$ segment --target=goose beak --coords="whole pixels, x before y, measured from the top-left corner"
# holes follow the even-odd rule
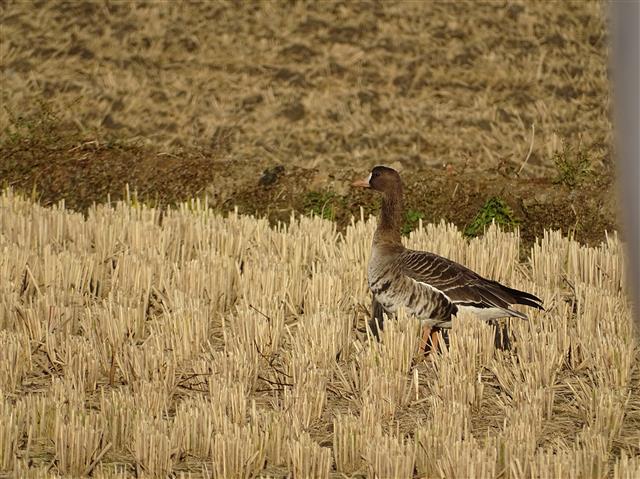
[[[369,182],[371,178],[371,175],[365,179],[357,180],[352,183],[352,186],[357,187],[370,188],[370,184]]]
[[[357,187],[369,188],[370,186],[367,180],[357,180],[352,183],[352,186]]]

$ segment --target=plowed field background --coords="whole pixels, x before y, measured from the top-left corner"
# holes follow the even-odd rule
[[[378,163],[401,169],[408,184],[409,207],[426,221],[449,220],[464,229],[489,198],[499,196],[513,209],[527,244],[546,227],[571,231],[580,241],[599,242],[605,229],[615,229],[607,67],[606,8],[600,2],[208,2],[2,2],[0,40],[1,103],[0,180],[17,188],[35,192],[45,204],[66,197],[68,206],[84,210],[93,202],[123,195],[125,182],[149,201],[171,202],[207,192],[215,208],[264,214],[273,219],[287,219],[290,211],[327,213],[343,226],[360,205],[374,209],[373,199],[352,194],[347,183]]]

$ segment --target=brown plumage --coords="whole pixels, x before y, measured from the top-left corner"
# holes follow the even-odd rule
[[[403,220],[403,187],[399,174],[393,169],[377,165],[366,180],[354,182],[354,186],[368,187],[380,192],[383,196],[380,219],[373,239],[372,252],[368,267],[368,282],[374,297],[374,318],[382,322],[381,310],[391,315],[401,306],[420,319],[429,327],[450,327],[452,318],[460,310],[469,310],[486,320],[512,316],[526,319],[526,315],[510,308],[512,304],[520,304],[542,309],[542,301],[532,294],[507,287],[493,280],[487,279],[457,263],[434,253],[410,250],[402,246],[400,233]]]

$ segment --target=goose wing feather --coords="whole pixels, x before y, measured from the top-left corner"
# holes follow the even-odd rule
[[[508,307],[513,304],[523,304],[542,309],[541,300],[534,295],[507,287],[495,281],[484,278],[471,270],[453,261],[433,253],[410,250],[405,250],[400,259],[403,273],[414,280],[427,284],[440,291],[449,298],[451,302],[459,306],[470,306],[478,308],[499,308],[512,312]]]

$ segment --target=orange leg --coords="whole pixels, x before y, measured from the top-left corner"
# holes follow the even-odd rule
[[[438,335],[439,329],[437,328],[432,328],[430,333],[431,349],[434,353],[438,351],[437,350],[439,334]]]
[[[438,342],[438,336],[439,328],[435,327],[427,326],[423,326],[420,341],[419,350],[425,355],[426,355],[437,350]]]
[[[431,336],[433,329],[431,326],[422,326],[422,334],[420,337],[420,352],[424,353],[425,355],[428,354],[430,349],[429,344],[431,341]]]

